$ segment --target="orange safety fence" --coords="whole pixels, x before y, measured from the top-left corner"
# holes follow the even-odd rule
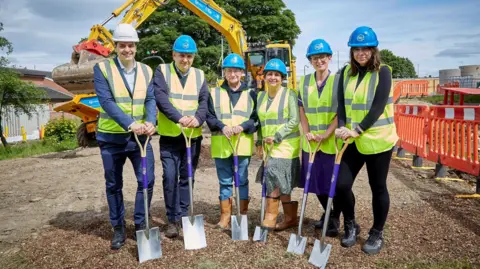
[[[397,146],[420,157],[427,158],[428,154],[427,147],[427,143],[428,139],[426,129],[428,121],[429,106],[425,105],[405,105],[397,104],[395,107],[395,121],[397,133],[400,138]]]
[[[394,88],[394,100],[396,100],[400,97],[422,96],[427,96],[428,94],[429,82],[428,80],[405,80],[397,83]]]

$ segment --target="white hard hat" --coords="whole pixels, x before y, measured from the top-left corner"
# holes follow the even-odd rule
[[[118,42],[139,42],[139,40],[137,32],[131,24],[121,23],[123,24],[118,24],[114,32],[113,37],[113,41]]]

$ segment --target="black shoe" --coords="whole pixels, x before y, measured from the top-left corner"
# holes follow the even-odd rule
[[[179,223],[168,223],[167,230],[166,228],[165,235],[166,237],[171,238],[177,237],[179,233]]]
[[[114,227],[114,234],[111,243],[111,248],[115,250],[117,250],[121,248],[124,244],[126,239],[126,230],[125,223],[124,223]]]
[[[360,226],[353,220],[349,221],[344,221],[344,229],[345,233],[344,236],[341,241],[341,246],[344,247],[352,247],[356,242],[357,236],[359,235],[360,231]]]
[[[329,218],[329,222],[327,226],[326,236],[330,237],[334,237],[338,236],[339,232],[339,228],[340,224],[339,223],[339,219],[333,218],[335,217],[330,216]],[[324,213],[318,222],[314,222],[314,227],[317,229],[323,229],[324,221],[325,217],[325,213]]]
[[[383,231],[379,231],[375,229],[372,228],[369,233],[369,236],[365,244],[363,246],[361,250],[367,254],[372,255],[379,253],[384,244],[383,233]]]
[[[145,230],[146,226],[144,222],[140,223],[142,224],[135,224],[135,230],[133,234],[133,239],[136,240],[136,231],[143,230]]]

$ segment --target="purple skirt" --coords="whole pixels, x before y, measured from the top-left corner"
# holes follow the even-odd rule
[[[321,151],[318,151],[315,156],[311,169],[310,179],[308,191],[310,193],[314,193],[318,195],[328,195],[329,193],[333,171],[335,159],[335,154],[326,154]],[[299,188],[304,188],[305,184],[308,166],[309,156],[308,152],[302,151],[302,163],[301,176],[299,184]]]

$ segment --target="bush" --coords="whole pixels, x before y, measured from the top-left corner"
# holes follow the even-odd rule
[[[77,131],[78,125],[76,121],[71,119],[66,119],[62,117],[57,119],[50,120],[45,127],[45,138],[48,140],[52,140],[60,142],[62,141],[74,139]]]

